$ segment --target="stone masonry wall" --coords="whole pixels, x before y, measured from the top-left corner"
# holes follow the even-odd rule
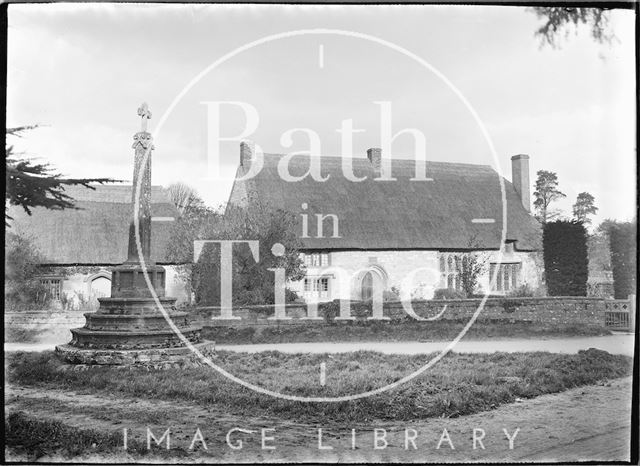
[[[488,298],[478,317],[478,321],[522,321],[555,324],[605,325],[605,300],[598,298],[572,297],[557,297],[553,298]],[[257,326],[306,325],[325,325],[325,320],[321,318],[315,320],[302,318],[307,316],[305,304],[286,305],[286,314],[291,320],[276,320],[267,318],[273,315],[273,306],[249,306],[233,309],[233,315],[241,318],[234,320],[211,319],[220,315],[220,309],[215,307],[197,309],[200,323],[206,326],[232,326],[236,327]],[[446,304],[447,308],[439,319],[468,321],[477,310],[481,300],[435,300],[413,302],[413,310],[418,316],[428,318],[438,315]],[[405,312],[400,302],[384,302],[384,316],[394,319],[409,317]],[[365,319],[371,315],[370,311],[363,317],[358,317]],[[361,304],[353,302],[352,309]],[[322,317],[322,310],[317,313]],[[335,321],[340,324],[346,321]],[[352,311],[354,318],[356,313]]]

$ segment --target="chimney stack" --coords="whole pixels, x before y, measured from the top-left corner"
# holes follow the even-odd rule
[[[511,156],[512,164],[512,183],[521,200],[523,206],[527,212],[531,211],[530,189],[529,166],[529,156],[524,154]]]
[[[254,154],[254,148],[252,143],[248,141],[242,141],[240,144],[240,166],[249,166]]]
[[[380,175],[381,171],[381,165],[382,149],[378,148],[371,148],[367,150],[367,156],[370,162],[373,166],[376,175]]]

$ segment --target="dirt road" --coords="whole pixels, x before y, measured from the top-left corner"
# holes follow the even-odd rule
[[[503,352],[544,351],[575,354],[580,350],[595,348],[614,354],[634,355],[634,334],[622,334],[606,335],[608,336],[520,339],[509,339],[503,338],[474,341],[461,341],[452,350],[461,353],[489,353],[497,351]],[[388,354],[425,354],[443,350],[450,342],[310,342],[308,343],[248,344],[244,345],[217,345],[215,349],[242,352],[279,351],[289,353],[337,353],[364,350],[376,351]],[[4,343],[4,351],[46,351],[55,349],[55,344],[50,342],[36,344],[26,343]]]
[[[628,460],[630,442],[631,378],[624,378],[601,385],[583,387],[558,394],[548,395],[504,406],[491,411],[453,419],[436,419],[418,422],[342,426],[326,424],[320,420],[314,425],[261,417],[236,416],[225,413],[224,407],[201,407],[193,404],[95,395],[54,390],[45,391],[21,387],[6,387],[6,412],[22,411],[39,419],[48,418],[56,419],[74,427],[99,429],[105,432],[122,432],[126,427],[129,439],[145,440],[148,426],[158,439],[167,428],[171,428],[171,446],[188,450],[198,427],[209,449],[203,450],[201,441],[195,444],[200,446],[185,457],[171,459],[186,462],[206,461],[211,462],[298,461],[331,462],[339,461],[434,462],[480,461],[484,462],[612,460]],[[123,462],[160,460],[161,447],[154,447],[151,456],[134,457],[123,450],[107,457],[88,454],[73,460],[78,461],[118,461]],[[229,437],[232,444],[243,441],[243,449],[234,450],[226,443],[226,435],[233,428],[242,428],[253,433],[232,432]],[[276,429],[265,431],[265,446],[275,446],[273,450],[261,449],[261,429]],[[319,449],[318,428],[322,428],[322,449]],[[356,449],[352,449],[352,428],[356,428],[355,439]],[[39,459],[52,462],[63,458],[44,457]],[[509,449],[509,440],[503,429],[513,440],[513,449]],[[474,428],[476,432],[476,449],[473,443]],[[376,442],[374,429],[378,429]]]
[[[496,339],[473,341],[461,341],[451,350],[460,353],[524,352],[544,351],[573,354],[593,347],[614,354],[634,355],[634,334],[617,334],[604,336],[524,339]],[[446,348],[449,342],[347,342],[341,343],[329,342],[305,343],[252,344],[244,345],[216,345],[216,349],[232,351],[245,352],[278,351],[288,353],[339,353],[363,350],[377,351],[387,354],[424,354],[441,351]]]

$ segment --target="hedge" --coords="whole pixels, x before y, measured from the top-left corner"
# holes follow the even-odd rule
[[[588,264],[587,233],[582,222],[559,220],[547,223],[543,227],[543,252],[546,284],[549,296],[587,296]]]
[[[614,284],[614,297],[617,299],[625,299],[631,294],[635,294],[636,290],[636,247],[637,225],[634,221],[624,223],[615,223],[611,226],[609,231],[611,260]]]

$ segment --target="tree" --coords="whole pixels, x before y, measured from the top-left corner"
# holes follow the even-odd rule
[[[631,222],[617,222],[610,225],[609,230],[611,257],[611,261],[614,284],[614,295],[616,299],[625,299],[631,294],[636,294],[637,261],[636,251],[637,229],[637,221]]]
[[[558,182],[556,173],[543,170],[537,171],[537,177],[535,185],[534,198],[534,206],[538,213],[536,217],[543,224],[556,218],[560,212],[550,210],[550,204],[559,199],[567,196],[558,189]]]
[[[549,296],[586,296],[588,275],[587,233],[583,224],[575,221],[558,220],[544,224],[543,231],[543,252],[546,284]]]
[[[589,236],[588,240],[589,256],[589,269],[595,273],[610,272],[611,270],[611,257],[609,232],[612,225],[616,224],[616,222],[610,219],[606,219],[596,228],[594,230],[593,234]]]
[[[191,210],[196,209],[200,209],[204,207],[204,203],[195,189],[182,182],[177,182],[169,185],[167,188],[168,193],[171,200],[178,210],[181,216],[182,215]]]
[[[574,219],[583,223],[586,225],[591,223],[591,219],[587,216],[596,214],[598,210],[594,203],[595,199],[590,193],[586,192],[580,192],[577,197],[576,202],[573,206],[573,213]]]
[[[193,206],[185,210],[183,214],[176,219],[173,223],[167,247],[167,260],[176,264],[176,272],[190,294],[195,291],[192,284],[193,272],[193,248],[195,240],[201,240],[206,238],[206,232],[211,230],[213,223],[219,221],[220,215],[217,211],[202,204],[203,205]]]
[[[481,253],[474,252],[463,255],[461,262],[460,277],[462,288],[467,297],[471,297],[475,292],[480,276],[485,268],[487,260],[487,256],[482,256]],[[476,250],[480,249],[480,245],[477,239],[477,235],[473,234],[467,244],[468,249],[472,250]]]
[[[462,257],[462,261],[460,273],[460,278],[463,290],[469,299],[475,292],[478,282],[479,277],[483,270],[485,265],[485,261],[481,260],[480,256],[476,253],[472,252]]]
[[[179,253],[178,249],[186,250],[193,257],[193,239],[224,240],[257,240],[259,245],[259,254],[257,262],[252,254],[248,244],[239,243],[233,245],[232,271],[232,293],[234,304],[268,304],[274,302],[274,273],[270,268],[284,268],[287,280],[301,280],[305,274],[304,264],[298,252],[302,244],[296,233],[297,222],[294,214],[271,206],[256,198],[251,198],[245,207],[229,205],[224,215],[214,214],[206,218],[201,217],[189,226],[185,225],[181,238],[183,246],[171,246],[170,255]],[[191,265],[191,287],[195,294],[196,303],[200,305],[220,305],[220,246],[212,243],[207,243],[203,249],[197,262]],[[272,248],[276,242],[285,246],[285,254],[280,257],[273,255]],[[296,298],[296,294],[286,289],[288,301]]]
[[[30,160],[18,157],[14,152],[14,146],[9,144],[6,148],[6,189],[5,224],[9,227],[8,220],[12,219],[8,214],[8,205],[14,205],[21,206],[30,216],[32,213],[31,209],[38,207],[57,210],[68,209],[75,209],[73,198],[64,193],[66,185],[79,185],[95,190],[89,183],[109,183],[119,181],[109,178],[62,178],[60,174],[55,173],[53,168],[47,163],[35,163]],[[6,135],[20,137],[24,131],[37,128],[37,126],[23,126],[14,128],[7,128]]]
[[[610,226],[616,222],[606,218],[598,227],[594,228],[593,234],[589,235],[588,240],[589,274],[589,288],[591,296],[613,297],[613,288],[610,283],[608,277],[612,270],[611,263],[611,257],[609,233]]]
[[[613,33],[609,28],[609,11],[599,8],[581,8],[559,7],[534,7],[529,11],[533,11],[539,18],[544,20],[543,25],[535,31],[535,35],[541,39],[541,45],[547,44],[554,48],[559,48],[559,39],[564,35],[565,40],[569,35],[571,28],[575,29],[576,33],[580,25],[585,25],[591,27],[591,36],[596,42],[610,44],[615,37]]]
[[[5,248],[5,309],[31,309],[43,307],[48,303],[47,289],[38,278],[42,273],[48,271],[40,266],[45,260],[32,239],[12,232],[7,232]]]

